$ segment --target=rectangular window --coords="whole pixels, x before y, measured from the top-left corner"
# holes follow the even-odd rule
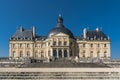
[[[64,45],[67,45],[67,41],[64,41]]]
[[[91,44],[91,48],[93,48],[93,44]]]
[[[16,53],[17,52],[13,51],[12,56],[13,57],[15,57]]]
[[[37,44],[35,44],[35,47],[37,47]]]
[[[62,42],[60,40],[58,44],[59,44],[60,47],[62,44]]]
[[[13,43],[12,48],[15,48],[15,44],[14,45]]]
[[[83,45],[83,48],[85,48],[86,44],[85,46],[85,42]]]
[[[56,41],[53,41],[53,45],[56,45]]]
[[[30,44],[27,44],[27,48],[30,48]]]
[[[22,48],[22,43],[20,43],[20,48]]]
[[[27,51],[27,55],[25,56],[30,57],[30,53],[31,52]]]
[[[97,44],[98,49],[100,46],[100,44]]]
[[[106,43],[105,45],[104,43],[104,47],[107,47]]]

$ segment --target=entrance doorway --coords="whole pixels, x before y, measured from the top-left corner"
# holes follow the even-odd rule
[[[62,52],[61,48],[58,52],[59,59],[60,58],[62,58]]]
[[[67,57],[67,50],[64,50],[64,57]]]
[[[53,57],[57,58],[57,51],[55,50],[53,50]]]

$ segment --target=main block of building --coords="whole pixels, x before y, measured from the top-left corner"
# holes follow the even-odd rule
[[[54,58],[58,59],[63,58],[70,58],[78,56],[76,57],[80,58],[97,58],[102,60],[103,59],[110,59],[110,38],[101,30],[97,28],[94,30],[87,30],[85,27],[83,30],[83,34],[79,36],[75,36],[69,29],[65,27],[63,23],[63,19],[62,16],[59,16],[57,20],[57,24],[54,28],[50,30],[46,36],[41,36],[36,34],[36,28],[34,25],[32,29],[24,29],[22,26],[18,29],[16,31],[10,38],[9,43],[9,56],[10,58],[19,59],[27,57],[29,58],[36,59],[50,59]]]

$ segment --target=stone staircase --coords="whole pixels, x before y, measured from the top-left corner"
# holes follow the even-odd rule
[[[77,63],[73,61],[69,60],[61,59],[47,63],[33,63],[21,65],[20,67],[25,68],[25,67],[28,68],[32,68],[30,67],[37,68],[77,68],[81,67],[80,68],[82,67],[85,68],[83,67],[88,68],[95,68],[99,67],[97,68],[101,67],[99,68],[109,67],[107,65],[98,63]]]
[[[114,72],[109,73],[107,72],[0,72],[0,80],[120,80],[120,73]]]

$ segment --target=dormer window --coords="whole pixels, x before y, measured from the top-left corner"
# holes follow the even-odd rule
[[[20,48],[22,48],[22,43],[20,43]]]
[[[84,49],[86,45],[86,44],[84,42],[83,47]]]
[[[53,45],[56,45],[56,41],[53,41]]]
[[[107,47],[107,44],[104,44],[104,47]]]
[[[27,48],[31,47],[30,46],[30,44],[27,44]]]
[[[98,49],[100,46],[100,44],[97,44]]]
[[[93,46],[93,44],[90,44],[91,49]]]

